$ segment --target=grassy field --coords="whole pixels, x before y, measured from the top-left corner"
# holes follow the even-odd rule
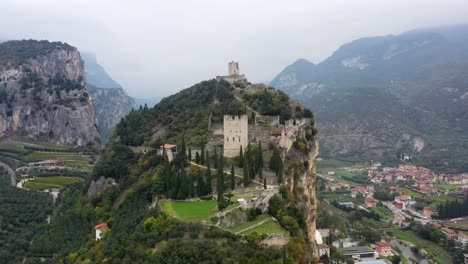
[[[392,213],[391,212],[388,208],[384,207],[375,207],[371,210],[378,214],[381,218],[386,219],[392,219],[393,217]]]
[[[207,219],[213,215],[217,210],[217,200],[210,200],[208,201],[163,201],[162,204],[163,210],[168,214],[186,221],[199,221]]]
[[[256,232],[260,234],[277,234],[286,235],[289,233],[279,225],[276,221],[272,220],[269,221],[245,232],[241,233],[241,235],[247,235]]]
[[[459,189],[459,186],[455,185],[447,184],[440,184],[436,185],[436,187],[442,190],[445,190],[450,191]]]
[[[259,216],[254,221],[250,221],[236,226],[230,227],[227,229],[230,231],[234,233],[235,233],[249,227],[254,225],[272,216],[269,215],[267,214],[263,214]]]
[[[28,189],[35,190],[55,189],[59,189],[69,184],[77,182],[82,180],[81,178],[75,177],[58,176],[56,177],[39,177],[34,180],[30,180],[25,183],[24,187]]]
[[[402,240],[406,241],[415,245],[420,245],[420,244],[417,239],[416,239],[411,235],[409,233],[398,230],[397,230],[390,231],[390,233],[397,238],[401,240]]]
[[[407,188],[401,188],[404,190],[412,197],[414,198],[418,198],[424,196],[420,193],[416,192],[411,189]]]

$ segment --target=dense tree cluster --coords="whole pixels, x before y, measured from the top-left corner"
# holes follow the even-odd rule
[[[447,200],[445,203],[439,205],[438,208],[438,213],[439,211],[438,217],[442,219],[449,218],[455,218],[459,217],[468,216],[468,197],[461,201],[458,200],[452,201]]]

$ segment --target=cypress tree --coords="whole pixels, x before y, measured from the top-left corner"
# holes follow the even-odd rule
[[[195,197],[195,193],[194,184],[193,175],[190,173],[188,176],[188,186],[189,192],[188,190],[189,196],[190,197]]]
[[[268,188],[267,187],[266,178],[263,179],[264,189]]]
[[[238,166],[240,168],[242,168],[244,163],[244,156],[242,146],[241,144],[240,149],[239,157]]]
[[[201,149],[201,154],[200,161],[201,165],[205,165],[205,152],[204,148],[205,148],[204,144],[202,142]],[[209,159],[208,152],[207,150],[207,159]]]
[[[235,174],[234,165],[232,165],[231,168],[231,190],[234,190],[235,188]]]
[[[211,172],[210,159],[207,159],[207,163],[206,178],[206,191],[209,195],[212,191],[212,177]]]
[[[189,146],[188,151],[188,161],[191,162],[192,160],[192,155],[191,146]]]
[[[222,163],[223,165],[223,158],[221,155],[219,166],[217,170],[217,191],[218,209],[221,210],[222,210],[224,206],[224,199],[223,195],[224,191],[224,173]]]
[[[196,152],[195,159],[196,163],[199,164],[200,164],[200,156],[198,152]]]
[[[218,159],[217,150],[215,147],[214,156],[214,169],[218,169]]]
[[[203,180],[201,175],[201,171],[199,168],[197,171],[197,195],[199,196],[203,196],[204,194],[204,187]]]
[[[243,164],[244,162],[243,171],[244,187],[246,187],[250,184],[249,183],[248,168],[246,160],[245,156],[244,159]]]
[[[258,152],[256,153],[258,153],[257,160],[259,172],[260,177],[262,177],[262,173],[261,173],[263,169],[264,165],[263,160],[263,151],[261,142],[260,140],[258,148]]]

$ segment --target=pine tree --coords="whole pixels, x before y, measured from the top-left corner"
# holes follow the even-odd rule
[[[239,159],[238,164],[239,169],[240,168],[242,168],[244,163],[244,155],[242,147],[242,144],[240,147]]]
[[[234,165],[232,165],[231,168],[231,190],[234,190],[235,188],[235,174]]]

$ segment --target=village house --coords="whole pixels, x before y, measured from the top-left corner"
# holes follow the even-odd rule
[[[103,232],[108,229],[108,224],[106,223],[101,223],[95,226],[96,241],[100,240],[103,236]]]
[[[331,182],[335,181],[334,177],[332,176],[326,176],[325,178],[326,180]]]
[[[355,187],[351,192],[351,196],[356,199],[357,195],[367,196],[368,192],[368,191],[365,187],[357,186],[359,187]]]
[[[165,144],[160,146],[160,153],[158,154],[165,155],[166,155],[169,161],[172,161],[176,155],[177,153],[177,145],[167,144]]]
[[[343,181],[338,183],[344,188],[349,189],[350,188],[350,184],[347,182],[345,182]]]
[[[430,207],[424,207],[423,211],[423,215],[426,217],[431,218],[438,215],[438,210],[434,208]]]
[[[374,198],[370,197],[366,197],[368,198],[365,198],[365,207],[367,208],[371,208],[376,207],[377,202]]]
[[[338,204],[342,206],[344,206],[350,208],[354,208],[354,203],[352,202],[339,202]]]
[[[406,209],[406,207],[410,205],[411,201],[411,196],[407,195],[399,195],[401,196],[396,196],[394,200],[397,203],[402,205],[401,209]]]
[[[378,254],[382,256],[388,256],[393,255],[392,250],[391,244],[386,242],[376,242],[375,245],[375,249]]]
[[[330,257],[330,247],[326,244],[319,244],[317,245],[318,249],[319,257],[326,255],[329,257]]]
[[[326,184],[325,188],[327,189],[325,190],[331,191],[335,191],[341,188],[341,185],[336,183],[329,183],[327,184]]]
[[[466,247],[468,244],[468,234],[467,234],[463,232],[459,232],[457,235],[457,242],[461,245],[459,246]]]
[[[455,231],[447,227],[441,227],[440,230],[448,237],[454,239],[458,236],[457,235]]]

